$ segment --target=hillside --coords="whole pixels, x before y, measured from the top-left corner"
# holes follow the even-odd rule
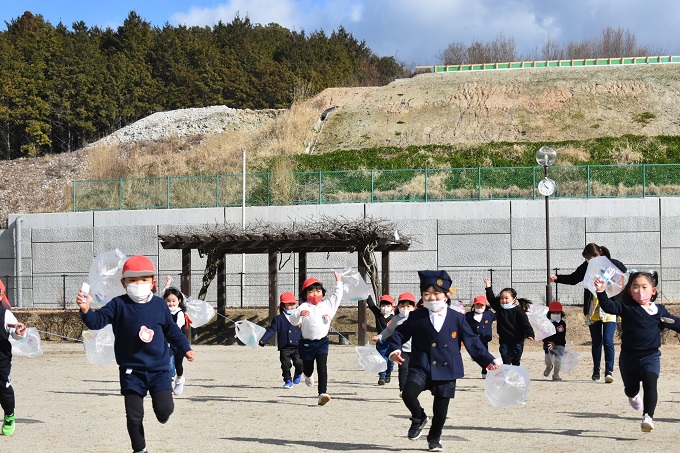
[[[307,131],[321,131],[291,152],[305,152],[305,148],[314,143],[313,154],[342,149],[358,149],[368,147],[497,142],[551,142],[631,134],[647,136],[680,135],[680,66],[672,64],[626,67],[562,68],[435,74],[423,74],[410,79],[401,79],[382,87],[328,89],[306,102],[307,108],[317,112],[309,122]],[[68,209],[73,179],[90,179],[88,171],[88,149],[65,154],[0,162],[0,227],[4,227],[9,213],[55,212]],[[241,113],[226,109],[229,120],[229,128],[200,108],[173,112],[157,113],[127,127],[133,134],[120,131],[116,136],[146,142],[163,141],[184,134],[196,134],[195,144],[240,128],[249,131],[281,127],[284,122],[277,122],[285,113],[269,111]],[[314,122],[328,107],[335,107],[322,128]],[[119,139],[107,138],[106,142],[123,142]],[[210,118],[202,122],[198,118]]]

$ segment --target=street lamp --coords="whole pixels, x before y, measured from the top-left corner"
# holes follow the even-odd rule
[[[544,196],[545,202],[546,239],[546,266],[547,271],[546,292],[546,306],[552,302],[552,288],[550,278],[551,273],[550,260],[550,239],[549,216],[549,196],[553,194],[556,188],[556,183],[548,177],[548,168],[556,162],[556,152],[553,148],[546,146],[542,146],[536,153],[536,160],[539,165],[543,166],[544,170],[544,178],[538,184],[538,190],[540,194]]]

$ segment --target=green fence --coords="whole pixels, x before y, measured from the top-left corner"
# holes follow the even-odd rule
[[[497,63],[475,64],[449,65],[421,66],[416,66],[417,69],[429,69],[436,73],[474,71],[505,69],[540,68],[553,67],[577,67],[600,66],[623,65],[657,64],[662,63],[680,63],[680,56],[647,56],[645,57],[598,58],[589,59],[547,60]]]
[[[510,199],[527,199],[542,198],[535,188],[544,175],[543,167],[486,167],[482,168],[383,170],[358,170],[315,172],[246,174],[246,204],[250,206],[313,204]],[[130,178],[99,180],[74,180],[73,211],[208,207],[241,206],[243,175],[205,175],[200,176],[174,176],[151,178]],[[661,165],[643,164],[639,165],[605,165],[550,167],[550,177],[558,183],[554,198],[571,198],[671,196],[680,195],[680,165],[673,164]]]

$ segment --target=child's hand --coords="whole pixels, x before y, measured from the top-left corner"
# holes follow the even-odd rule
[[[606,287],[606,282],[601,278],[599,277],[598,276],[594,282],[594,285],[597,292],[602,292],[604,291]]]
[[[380,341],[380,337],[376,335],[372,337],[371,336],[371,341],[376,342]]]
[[[404,364],[405,360],[401,355],[401,353],[400,351],[396,351],[389,356],[389,357],[392,361],[398,365]]]
[[[530,337],[532,336],[526,338],[529,340],[534,341],[535,341],[534,337]]]
[[[89,311],[90,305],[92,298],[89,294],[84,294],[80,291],[76,299],[76,303],[80,308],[82,312],[82,313],[86,313]]]
[[[548,349],[551,350],[555,347],[555,343],[551,341],[549,342],[548,343]]]
[[[557,279],[557,275],[553,274],[550,277],[550,281],[552,282],[556,282],[558,278]]]
[[[20,336],[25,336],[26,331],[26,327],[23,323],[19,322],[18,321],[15,325],[15,333]]]
[[[171,286],[172,280],[171,276],[169,275],[167,275],[166,278],[166,288]]]
[[[483,280],[485,284],[486,289],[487,288],[491,287],[491,282],[489,278],[485,277],[484,276]]]
[[[495,358],[492,363],[487,366],[488,371],[489,370],[493,370],[497,369],[501,366],[502,362],[502,360],[498,358]]]
[[[191,362],[194,361],[195,355],[194,351],[192,350],[190,350],[185,353],[185,358],[186,356],[187,360]]]
[[[335,278],[337,282],[343,281],[342,280],[342,273],[337,270],[335,270],[334,273]]]
[[[305,317],[310,315],[310,311],[308,310],[301,310],[300,312],[300,316],[301,316]]]

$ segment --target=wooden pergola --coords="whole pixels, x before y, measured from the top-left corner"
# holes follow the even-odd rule
[[[200,231],[158,235],[162,246],[165,249],[182,249],[181,291],[188,295],[191,290],[191,250],[198,249],[200,256],[208,256],[202,285],[198,298],[204,299],[211,281],[217,276],[217,312],[224,314],[226,307],[226,268],[224,256],[228,254],[268,254],[269,298],[269,321],[278,314],[278,274],[277,257],[279,253],[298,253],[298,288],[307,277],[307,252],[358,252],[358,271],[364,278],[368,272],[375,293],[389,293],[389,255],[391,251],[407,250],[411,243],[409,237],[400,237],[394,224],[386,220],[367,217],[354,220],[325,218],[319,220],[286,224],[255,223],[244,227],[228,224],[205,227]],[[358,321],[357,334],[359,344],[365,344],[367,330],[366,301],[358,301]],[[374,252],[382,252],[381,274],[378,278]]]

